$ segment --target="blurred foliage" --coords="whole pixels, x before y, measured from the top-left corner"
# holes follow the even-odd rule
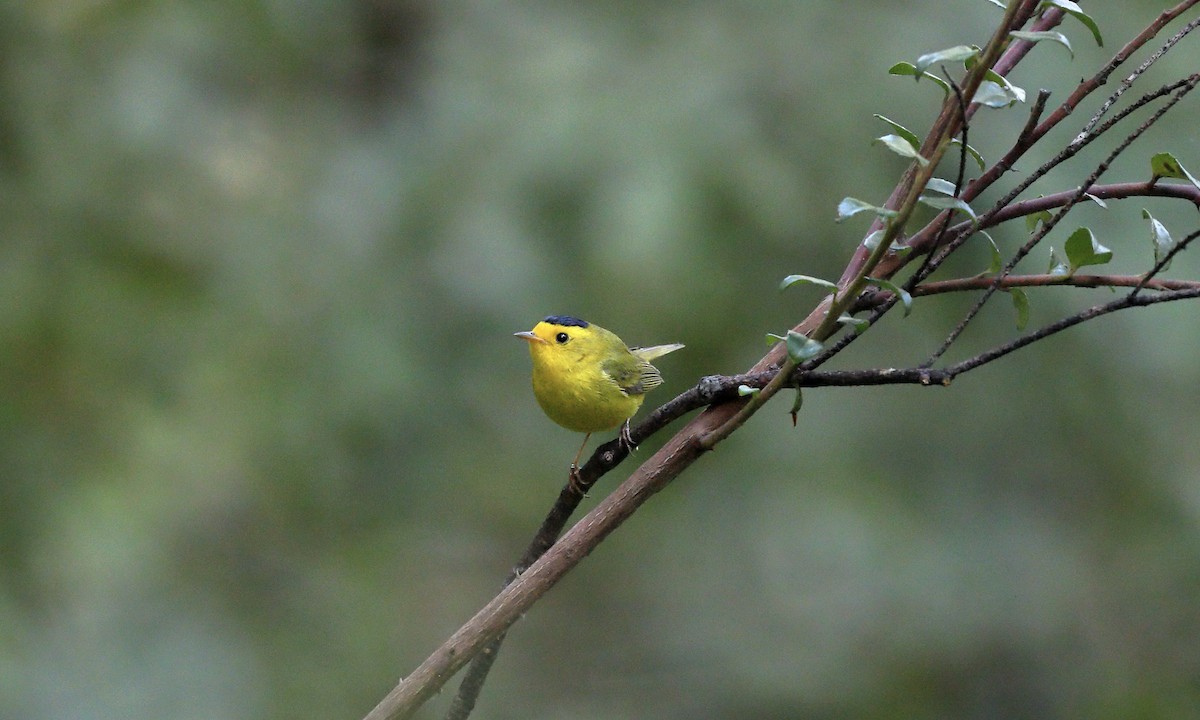
[[[0,5],[0,717],[13,718],[227,718],[358,717],[493,593],[556,494],[577,439],[542,417],[529,391],[526,349],[508,336],[552,312],[589,317],[636,344],[683,341],[689,349],[663,361],[662,402],[704,374],[738,372],[762,355],[764,334],[790,328],[818,290],[775,291],[788,272],[836,278],[862,228],[832,222],[842,196],[883,201],[904,161],[873,145],[879,112],[917,131],[927,126],[941,92],[885,73],[890,64],[958,43],[983,43],[998,12],[986,2],[487,3],[354,0],[301,2],[34,0]],[[1200,500],[1195,306],[1176,306],[1102,319],[960,379],[949,391],[908,388],[808,391],[799,429],[770,408],[607,542],[511,633],[478,718],[975,717],[1183,717],[1199,715]],[[1110,48],[1098,50],[1079,26],[1065,25],[1076,55],[1043,46],[1009,78],[1028,89],[1052,88],[1054,104],[1162,6],[1133,2],[1094,8]],[[912,364],[933,349],[969,300],[932,297],[884,322],[842,358],[843,367]],[[1142,206],[1181,236],[1195,215],[1164,200],[1080,210],[1123,272],[1144,270],[1151,254]],[[1188,167],[1200,166],[1193,110],[1183,108],[1108,177],[1142,179],[1150,153],[1170,150]],[[970,142],[993,159],[1025,121],[1023,108],[979,115]],[[1031,292],[1033,326],[1109,294],[1065,289]],[[1013,311],[998,301],[964,339],[963,354],[1012,336]],[[1151,75],[1172,80],[1193,62],[1182,48]],[[946,272],[978,273],[990,260],[982,245]],[[1037,186],[1072,187],[1093,156]],[[1197,278],[1197,262],[1182,256],[1170,274]],[[1022,228],[993,232],[1003,249],[1016,247]]]

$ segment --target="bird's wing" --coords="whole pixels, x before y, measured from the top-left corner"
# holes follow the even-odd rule
[[[604,375],[617,386],[624,395],[632,395],[643,394],[663,383],[662,378],[658,370],[646,360],[634,355],[623,355],[625,356],[603,362],[601,369]]]

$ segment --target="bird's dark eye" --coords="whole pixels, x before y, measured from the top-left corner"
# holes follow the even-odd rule
[[[556,342],[560,344],[565,344],[569,339],[568,333],[563,332],[559,332],[555,337]]]

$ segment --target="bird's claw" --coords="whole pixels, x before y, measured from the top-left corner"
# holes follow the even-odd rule
[[[631,453],[637,449],[637,446],[634,442],[631,435],[629,421],[627,420],[621,427],[618,436],[619,444],[625,448]]]
[[[571,490],[582,498],[587,498],[587,489],[583,484],[580,474],[580,469],[577,465],[573,463],[570,468],[568,486]]]

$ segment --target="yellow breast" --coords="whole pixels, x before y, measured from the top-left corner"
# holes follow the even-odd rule
[[[577,432],[592,433],[615,428],[636,413],[643,401],[643,394],[626,395],[598,366],[583,363],[567,364],[554,363],[552,358],[539,357],[540,353],[534,353],[532,384],[536,399],[546,415],[563,427]]]

